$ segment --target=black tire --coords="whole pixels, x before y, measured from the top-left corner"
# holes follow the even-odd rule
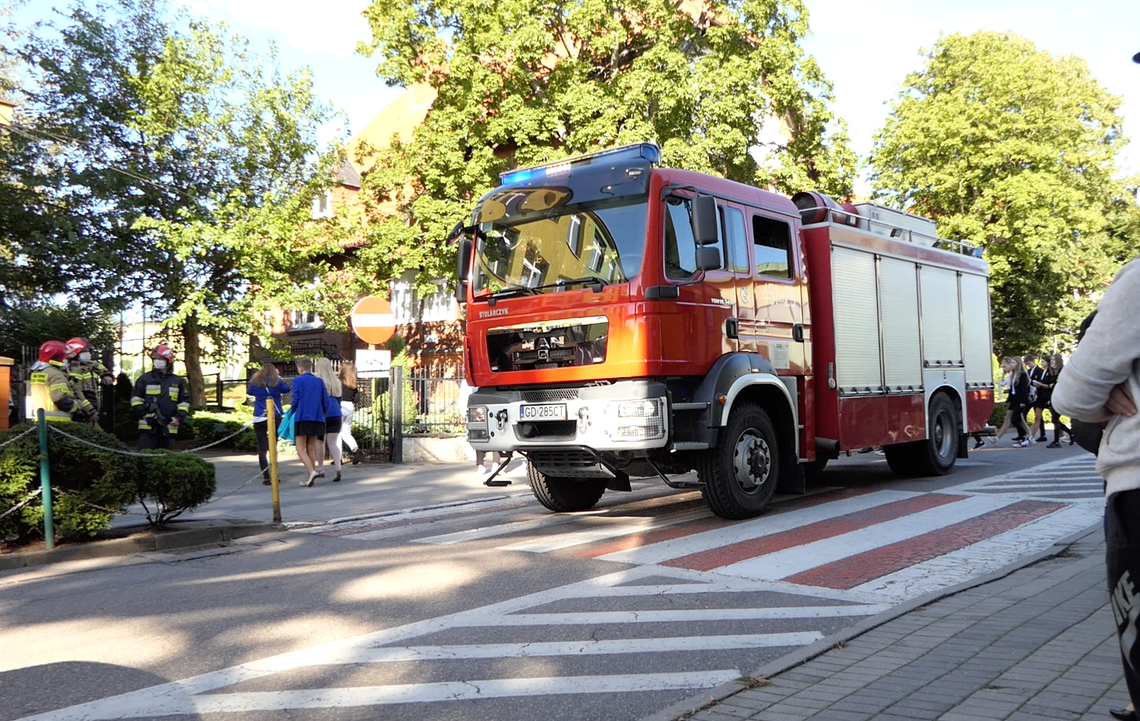
[[[779,456],[777,438],[772,422],[764,410],[753,404],[742,404],[732,411],[715,447],[701,453],[698,463],[698,476],[703,483],[702,494],[710,510],[719,517],[732,520],[756,517],[764,511],[774,494],[779,480]]]
[[[929,409],[927,438],[921,441],[884,447],[884,454],[892,471],[901,476],[943,476],[950,472],[956,462],[959,437],[961,433],[960,421],[953,401],[944,392],[933,396]]]
[[[530,486],[535,497],[544,506],[553,512],[567,512],[584,511],[593,508],[606,490],[607,479],[584,479],[548,476],[538,471],[528,461],[527,473]]]

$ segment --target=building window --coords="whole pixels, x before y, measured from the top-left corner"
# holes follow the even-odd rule
[[[454,295],[445,291],[443,284],[437,281],[435,291],[424,297],[421,321],[449,321],[455,319],[454,306]]]
[[[313,199],[312,212],[312,219],[332,218],[333,214],[333,206],[331,190],[327,190],[317,196]]]
[[[289,312],[290,314],[290,325],[289,330],[294,331],[311,330],[323,328],[325,326],[315,311],[309,311],[293,310]]]

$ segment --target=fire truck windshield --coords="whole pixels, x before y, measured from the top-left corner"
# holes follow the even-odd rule
[[[478,228],[473,290],[476,298],[512,294],[536,294],[573,287],[622,283],[636,276],[640,270],[646,234],[647,209],[644,194],[569,205],[572,192],[568,188],[541,188],[505,188],[485,198],[475,213]]]

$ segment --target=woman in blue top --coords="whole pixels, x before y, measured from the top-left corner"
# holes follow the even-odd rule
[[[326,426],[325,445],[331,457],[335,471],[334,482],[341,481],[342,461],[342,455],[339,439],[339,435],[342,428],[342,412],[340,404],[342,389],[341,383],[333,369],[330,361],[326,358],[318,358],[315,364],[314,374],[324,382],[327,394],[325,408],[325,420]],[[323,455],[320,462],[323,463]]]
[[[295,443],[299,457],[308,472],[307,480],[301,481],[301,485],[311,487],[321,472],[318,464],[323,462],[324,455],[326,391],[324,381],[312,374],[313,362],[308,358],[298,358],[295,362],[299,375],[294,379],[292,387],[292,406],[294,410],[294,425]]]
[[[276,426],[283,414],[282,403],[282,395],[290,392],[289,386],[280,377],[275,367],[269,363],[265,363],[250,379],[246,392],[254,398],[254,415],[253,422],[257,443],[259,464],[263,475],[263,484],[270,485],[269,466],[267,456],[269,433],[276,433]],[[269,399],[273,399],[274,409],[274,426],[271,430],[268,426],[266,406]]]

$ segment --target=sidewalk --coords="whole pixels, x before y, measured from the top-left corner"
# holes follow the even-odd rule
[[[1128,700],[1107,592],[1103,565],[1104,543],[1101,529],[1096,526],[1070,539],[1071,544],[1060,553],[952,594],[906,604],[756,670],[750,683],[735,682],[657,713],[643,721],[739,721],[746,718],[761,721],[839,721],[940,719],[947,721],[1057,719],[1105,721],[1110,707],[1124,707]]]

